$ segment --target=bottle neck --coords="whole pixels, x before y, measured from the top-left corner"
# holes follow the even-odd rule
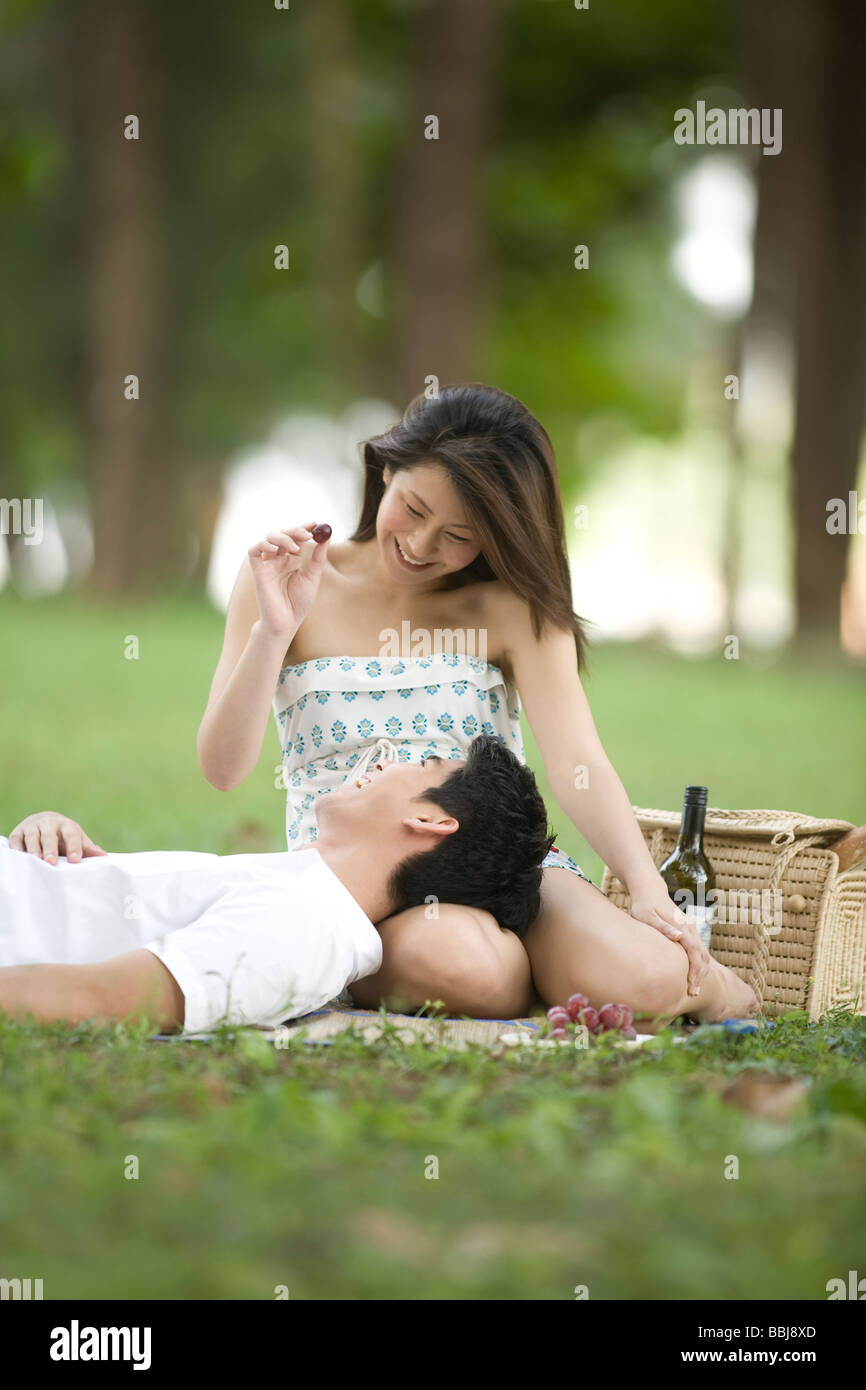
[[[678,842],[678,849],[699,849],[701,845],[706,811],[706,806],[702,804],[686,803],[683,808],[681,827]]]

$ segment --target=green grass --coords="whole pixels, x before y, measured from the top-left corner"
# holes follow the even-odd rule
[[[207,784],[197,764],[196,736],[222,640],[222,618],[211,608],[171,599],[158,603],[100,606],[70,599],[30,604],[0,600],[1,645],[14,677],[0,682],[0,711],[4,774],[0,791],[0,821],[5,831],[22,816],[36,809],[61,809],[80,821],[102,847],[119,851],[178,848],[222,852],[285,849],[285,791],[275,787],[280,751],[275,725],[269,730],[256,772],[228,796]],[[138,659],[126,659],[127,637],[138,638]]]
[[[280,1284],[295,1298],[573,1298],[575,1285],[588,1285],[590,1298],[823,1298],[827,1281],[862,1266],[866,1217],[861,1194],[866,1138],[866,1023],[841,1012],[817,1026],[791,1014],[762,1035],[733,1036],[705,1027],[676,1042],[673,1029],[634,1051],[513,1048],[497,1054],[390,1040],[368,1047],[349,1035],[324,1048],[298,1042],[279,1052],[254,1033],[220,1034],[212,1044],[149,1041],[145,1030],[15,1026],[0,1019],[0,1276],[43,1278],[46,1298],[273,1298]],[[197,770],[194,739],[220,641],[220,617],[189,602],[99,608],[68,600],[31,605],[0,600],[1,827],[42,806],[69,811],[108,848],[275,849],[283,846],[284,802],[273,784],[278,742],[270,733],[256,775],[228,797],[209,788]],[[651,649],[598,648],[588,692],[603,741],[635,804],[677,807],[686,781],[707,781],[713,805],[772,806],[863,821],[862,673],[825,652],[791,653],[775,665],[680,660]],[[722,1095],[731,1079],[748,1070],[807,1079],[806,1091],[786,1119],[776,1121],[740,1109]],[[559,818],[560,840],[598,880],[601,866]],[[140,660],[122,656],[128,633],[139,636]],[[425,1178],[431,1155],[438,1159],[439,1178]],[[138,1159],[139,1177],[126,1179],[130,1155]],[[724,1177],[734,1155],[740,1177]]]
[[[255,1033],[204,1044],[151,1042],[123,1030],[0,1028],[0,1220],[4,1274],[43,1278],[47,1298],[273,1298],[280,1284],[296,1299],[446,1298],[573,1299],[575,1285],[587,1285],[590,1298],[822,1299],[828,1280],[861,1265],[866,1219],[861,1195],[866,1138],[865,1021],[842,1016],[818,1028],[795,1016],[777,1025],[770,1040],[704,1028],[675,1044],[672,1030],[624,1056],[604,1042],[589,1051],[510,1049],[501,1056],[390,1042],[369,1046],[345,1036],[328,1048],[299,1044],[280,1052]],[[785,1124],[747,1114],[722,1100],[722,1088],[743,1067],[810,1077],[809,1091]],[[127,1179],[131,1156],[138,1160],[138,1179]],[[725,1178],[734,1155],[740,1176]],[[439,1178],[424,1177],[436,1157]]]

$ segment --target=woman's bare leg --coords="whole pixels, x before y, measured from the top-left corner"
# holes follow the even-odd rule
[[[428,908],[414,907],[376,924],[383,943],[383,964],[378,972],[350,985],[351,995],[358,1007],[377,1009],[383,1000],[395,1011],[414,1011],[429,1001],[442,1000],[447,1012],[481,1018],[507,1018],[524,1016],[530,1005],[532,989],[529,959],[517,935],[500,927],[488,912],[473,908],[440,903],[435,919],[428,916]]]
[[[524,939],[539,1003],[564,1003],[571,993],[582,991],[596,1008],[608,1001],[629,1003],[647,1032],[646,1020],[656,1020],[658,1025],[684,1013],[708,1022],[755,1013],[759,1005],[752,989],[733,972],[713,959],[698,997],[687,994],[688,959],[684,950],[654,929],[623,912],[592,884],[563,868],[549,867],[543,871],[542,911]]]
[[[482,910],[452,905],[438,905],[438,918],[430,919],[426,908],[411,908],[377,924],[384,945],[381,970],[351,985],[351,994],[359,1008],[378,1008],[383,1000],[396,1011],[413,1011],[430,1001],[441,1000],[448,1012],[482,1018],[523,1017],[535,1006],[562,1003],[575,991],[586,993],[595,1008],[608,1001],[629,1002],[646,1031],[684,1013],[707,1021],[749,1016],[758,1006],[752,989],[726,967],[713,960],[699,996],[687,995],[688,959],[681,947],[617,908],[596,887],[564,869],[553,867],[543,870],[542,911],[523,942]]]

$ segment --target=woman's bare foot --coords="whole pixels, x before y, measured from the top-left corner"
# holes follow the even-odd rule
[[[760,1003],[753,989],[732,970],[712,957],[698,997],[687,995],[663,1014],[653,1019],[642,1017],[635,1025],[638,1032],[655,1033],[675,1019],[682,1017],[698,1022],[717,1023],[727,1019],[752,1017],[760,1010]]]
[[[711,957],[708,981],[711,973],[715,978],[709,991],[702,990],[699,1000],[706,993],[706,1004],[699,1002],[688,1011],[689,1016],[704,1022],[720,1022],[728,1018],[746,1018],[756,1015],[760,1008],[760,1002],[754,990],[731,969]]]

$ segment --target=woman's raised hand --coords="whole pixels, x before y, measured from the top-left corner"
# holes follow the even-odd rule
[[[255,584],[256,597],[262,625],[269,634],[290,640],[311,608],[316,596],[327,553],[328,539],[316,542],[305,567],[302,558],[302,546],[315,539],[312,534],[317,523],[312,522],[302,526],[272,532],[249,548],[248,554]]]

